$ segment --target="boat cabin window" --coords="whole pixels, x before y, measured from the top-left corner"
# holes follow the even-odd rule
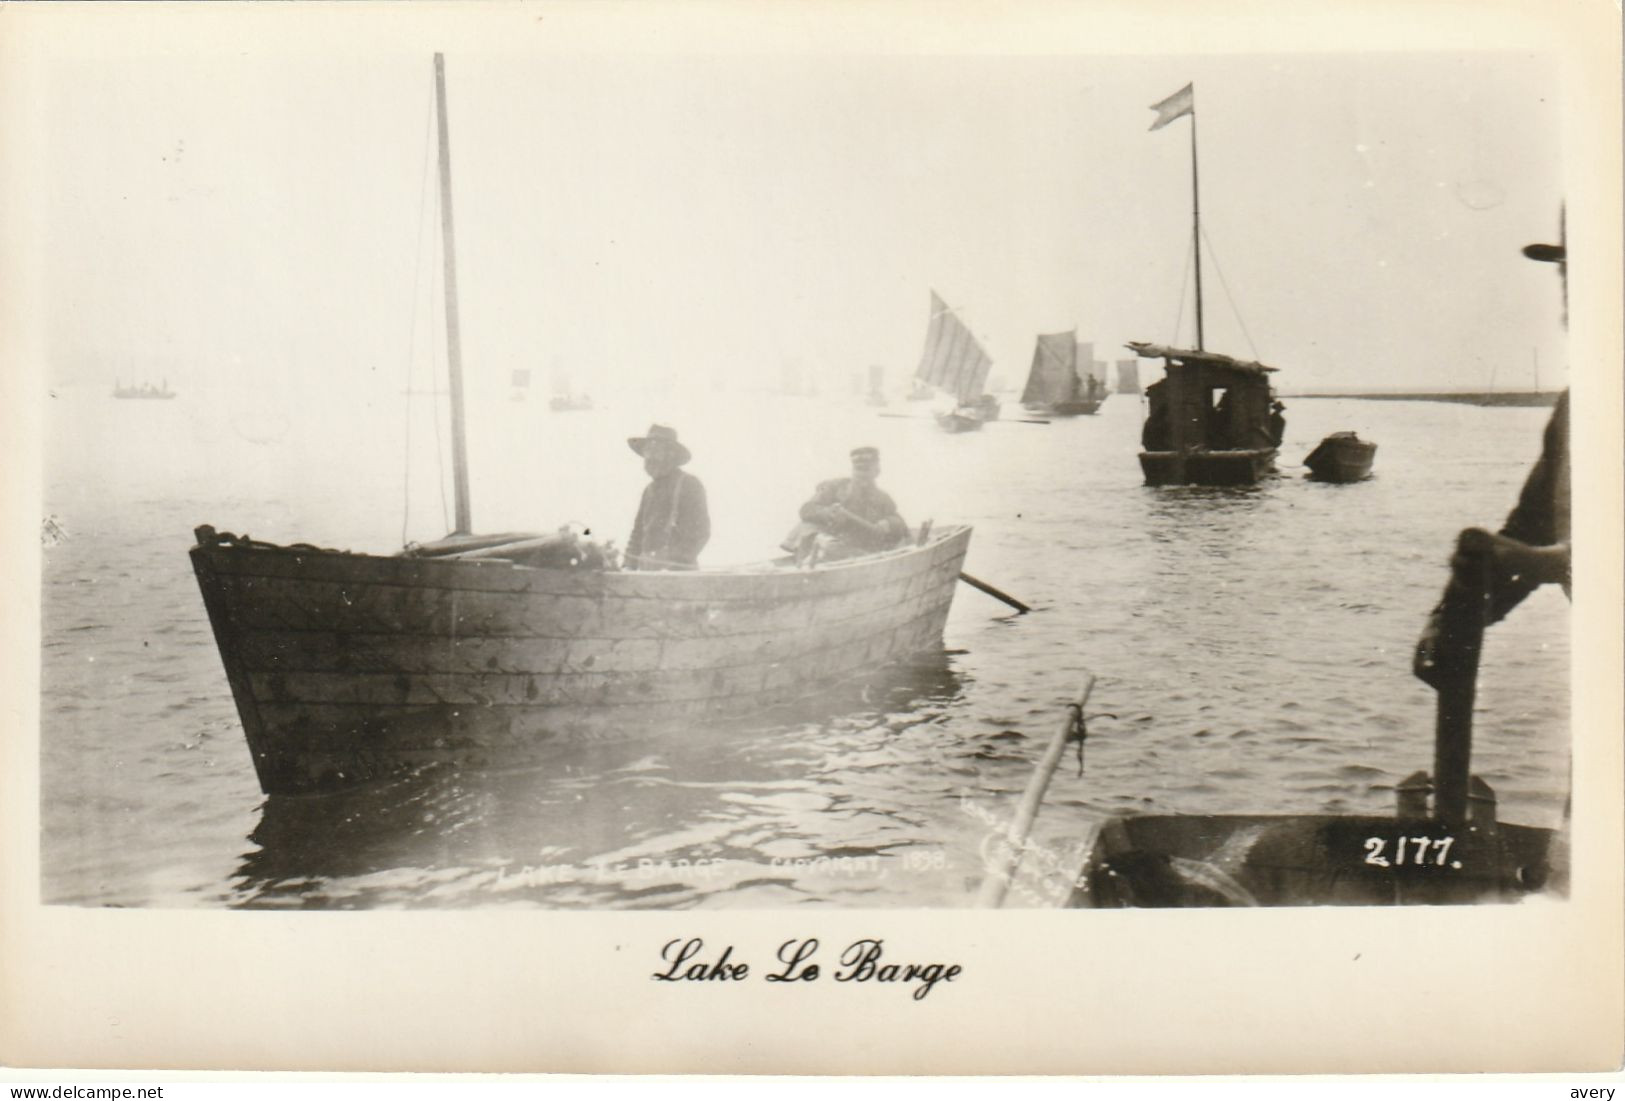
[[[1214,450],[1231,450],[1248,446],[1244,441],[1246,435],[1241,401],[1228,386],[1220,386],[1209,389],[1205,424],[1206,446]]]

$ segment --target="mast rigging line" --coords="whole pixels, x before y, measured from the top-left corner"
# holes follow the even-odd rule
[[[420,199],[416,224],[412,288],[408,313],[408,344],[406,353],[405,418],[405,439],[403,461],[403,506],[402,545],[406,544],[409,528],[411,492],[412,394],[416,344],[416,329],[418,321],[424,246],[424,225],[428,191],[429,151],[435,116],[432,100],[425,114],[422,164],[420,170]],[[446,514],[443,483],[441,488],[443,523]],[[431,370],[429,388],[434,389],[433,375]],[[438,415],[435,416],[438,445]],[[442,470],[441,483],[445,479]]]
[[[1187,243],[1187,252],[1182,270],[1182,281],[1176,309],[1175,321],[1172,327],[1172,337],[1170,344],[1174,346],[1178,346],[1183,323],[1183,311],[1185,298],[1190,285],[1191,267],[1191,261],[1194,250],[1194,237]]]
[[[1262,359],[1246,325],[1217,258],[1217,252],[1204,227],[1202,234],[1203,239],[1207,241],[1208,255],[1217,274],[1227,302],[1249,348],[1255,361],[1261,362]]]

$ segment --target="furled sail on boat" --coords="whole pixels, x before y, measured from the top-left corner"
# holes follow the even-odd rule
[[[435,58],[452,429],[456,530],[444,539],[388,556],[265,542],[200,525],[190,557],[262,789],[272,796],[337,788],[417,766],[544,767],[561,744],[747,715],[818,691],[939,646],[972,530],[964,525],[925,526],[916,540],[875,554],[801,568],[788,558],[737,567],[660,572],[619,571],[603,548],[569,534],[473,535],[462,400],[443,61]]]
[[[998,402],[985,392],[985,383],[993,362],[968,328],[936,292],[932,289],[930,318],[920,362],[915,373],[916,379],[954,397],[956,409],[938,416],[939,423],[947,430],[957,432],[979,429],[983,423],[998,417]]]

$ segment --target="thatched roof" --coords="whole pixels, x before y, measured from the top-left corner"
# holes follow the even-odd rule
[[[1216,366],[1262,376],[1278,369],[1255,362],[1239,360],[1222,354],[1199,350],[1173,348],[1161,345],[1139,342],[1129,342],[1126,346],[1140,356],[1147,358],[1160,358],[1182,366]]]

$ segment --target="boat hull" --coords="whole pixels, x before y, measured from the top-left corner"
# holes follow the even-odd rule
[[[1146,484],[1152,486],[1189,485],[1216,486],[1242,486],[1255,484],[1272,470],[1277,452],[1273,447],[1268,449],[1171,451],[1142,451],[1139,457]]]
[[[1064,417],[1096,414],[1103,403],[1103,399],[1091,400],[1067,401],[1051,403],[1030,403],[1023,407],[1037,415],[1053,417]]]
[[[1066,904],[1071,908],[1451,904],[1512,901],[1533,893],[1567,891],[1566,851],[1553,830],[1487,821],[1453,829],[1432,819],[1365,816],[1226,816],[1150,815],[1110,819],[1100,828]]]
[[[954,526],[923,545],[808,570],[762,567],[734,572],[642,573],[530,568],[499,560],[390,557],[251,543],[201,527],[192,561],[262,789],[272,795],[338,788],[424,764],[501,768],[542,766],[559,745],[627,736],[635,731],[752,714],[939,645],[971,529]]]
[[[981,417],[956,412],[936,414],[936,421],[942,429],[950,433],[960,433],[980,430],[985,422]]]
[[[1304,460],[1311,479],[1324,482],[1347,483],[1359,481],[1369,477],[1378,446],[1373,442],[1362,440],[1350,433],[1337,433],[1324,439]]]

